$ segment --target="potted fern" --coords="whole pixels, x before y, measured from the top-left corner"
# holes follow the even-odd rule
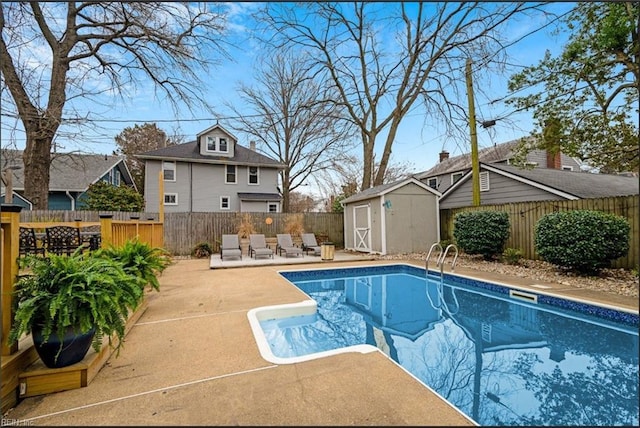
[[[93,253],[97,257],[102,257],[113,260],[121,263],[125,272],[138,278],[143,289],[149,285],[155,290],[159,292],[159,286],[158,275],[170,265],[171,261],[170,255],[165,249],[157,247],[153,247],[136,239],[129,240],[123,245],[119,247],[110,246],[106,248],[102,248]]]
[[[119,260],[83,253],[80,249],[68,257],[49,253],[45,257],[27,256],[21,260],[21,268],[27,269],[27,273],[19,277],[15,285],[15,310],[14,321],[9,340],[15,342],[26,333],[31,333],[37,353],[47,367],[54,368],[67,366],[83,360],[91,344],[96,351],[100,351],[105,335],[109,340],[109,345],[118,350],[123,342],[128,314],[141,303],[144,291],[141,278],[127,272]],[[114,334],[118,340],[115,346],[112,340]]]

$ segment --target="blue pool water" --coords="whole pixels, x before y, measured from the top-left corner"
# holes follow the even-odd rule
[[[374,267],[280,272],[288,279],[318,303],[317,314],[264,321],[260,323],[275,356],[286,358],[360,344],[374,345],[416,377],[481,425],[526,425],[585,426],[638,425],[638,353],[638,315],[540,294],[518,292],[512,298],[507,287],[447,274],[442,282],[439,275],[425,278],[425,270],[406,265],[387,265]]]

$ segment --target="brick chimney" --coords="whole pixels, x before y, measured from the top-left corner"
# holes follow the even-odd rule
[[[255,141],[251,140],[250,143],[250,150],[254,151],[256,150],[256,146]]]
[[[547,167],[547,168],[552,169],[561,169],[561,153],[562,152],[558,151],[554,154],[548,150],[546,151]]]
[[[449,158],[449,152],[442,150],[439,154],[439,162],[441,162]]]

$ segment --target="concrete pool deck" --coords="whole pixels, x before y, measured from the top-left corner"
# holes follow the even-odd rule
[[[296,425],[409,425],[468,426],[475,425],[380,352],[365,354],[342,354],[294,364],[271,364],[261,357],[247,317],[247,311],[257,307],[300,302],[307,297],[279,275],[277,271],[319,268],[407,263],[423,266],[419,261],[341,261],[303,265],[269,265],[231,269],[211,269],[210,260],[178,260],[160,276],[161,291],[149,293],[147,309],[129,333],[119,356],[113,356],[87,387],[26,399],[4,416],[3,424],[81,426],[94,425]],[[456,267],[455,273],[617,307],[638,312],[637,299],[555,284],[536,284],[527,278],[514,278]]]

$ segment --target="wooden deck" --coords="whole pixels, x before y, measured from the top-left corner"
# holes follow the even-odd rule
[[[108,338],[104,339],[100,352],[95,352],[92,347],[83,360],[73,365],[61,368],[49,368],[44,365],[34,347],[30,335],[20,341],[19,347],[20,351],[10,356],[2,356],[1,363],[2,377],[1,390],[2,411],[3,413],[18,403],[20,399],[72,389],[86,387],[94,378],[110,357],[114,351],[108,344]],[[127,322],[125,332],[128,332],[147,309],[148,303],[146,297],[136,311],[132,313]],[[118,338],[112,338],[117,342]]]

